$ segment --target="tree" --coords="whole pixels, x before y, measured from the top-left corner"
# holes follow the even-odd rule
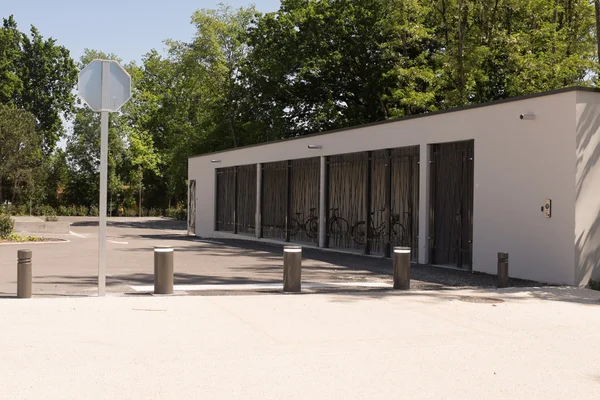
[[[0,78],[0,102],[13,104],[15,107],[24,109],[32,113],[35,118],[36,128],[43,136],[43,147],[45,155],[49,155],[54,149],[58,140],[64,135],[64,129],[61,117],[69,118],[72,112],[74,103],[73,89],[77,79],[77,71],[68,50],[64,47],[57,45],[55,40],[51,38],[45,40],[38,30],[32,25],[29,36],[17,30],[15,19],[11,16],[3,21],[3,27],[0,32]]]
[[[14,19],[11,15],[9,18],[3,20],[3,26],[0,30],[0,103],[8,103],[22,92],[23,86],[19,71],[19,61],[21,57],[21,51],[20,46],[22,34],[18,30]]]
[[[551,2],[544,0],[485,0],[478,2],[468,2],[464,0],[434,0],[431,7],[435,10],[433,24],[437,37],[442,39],[436,57],[442,66],[439,77],[439,94],[440,109],[512,97],[524,94],[549,90],[575,84],[590,84],[588,73],[596,67],[591,62],[594,50],[593,31],[593,11],[587,0],[559,0]]]
[[[390,0],[388,10],[382,24],[387,34],[387,39],[381,45],[384,50],[384,56],[391,65],[391,69],[384,74],[390,78],[389,87],[384,98],[388,108],[390,117],[396,117],[421,113],[435,110],[439,107],[437,100],[438,83],[437,79],[441,65],[436,58],[436,54],[440,46],[440,41],[436,34],[432,22],[434,10],[430,3],[417,0]]]
[[[35,121],[32,114],[24,110],[19,110],[0,104],[0,150],[0,203],[4,202],[3,182],[8,182],[11,189],[11,201],[29,201],[35,194],[39,195],[39,184],[35,179],[38,174],[42,159],[41,146],[41,137],[35,132]]]
[[[128,134],[129,146],[128,150],[131,163],[133,168],[130,173],[130,180],[133,186],[139,188],[139,201],[138,206],[139,216],[142,217],[142,192],[144,187],[143,183],[144,173],[149,172],[157,173],[159,160],[154,148],[152,138],[147,132],[140,132],[134,130]]]
[[[393,67],[392,60],[384,54],[382,44],[389,41],[389,30],[383,22],[390,9],[390,4],[383,0],[366,0],[354,1],[344,0],[318,1],[284,0],[279,11],[265,15],[251,28],[249,41],[252,51],[247,69],[247,78],[255,99],[259,99],[261,111],[265,110],[267,120],[263,120],[265,127],[277,130],[274,136],[291,136],[376,121],[389,117],[389,111],[384,98],[394,79],[387,74]],[[278,122],[278,118],[284,118],[284,123]]]
[[[597,50],[597,59],[600,64],[600,0],[594,0],[595,18],[595,27]]]

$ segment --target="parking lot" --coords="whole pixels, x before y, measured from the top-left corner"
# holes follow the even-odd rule
[[[171,246],[175,248],[175,291],[181,294],[257,293],[279,291],[278,285],[282,283],[282,263],[283,245],[261,243],[244,240],[204,240],[186,235],[185,222],[159,218],[109,218],[107,234],[107,293],[111,295],[144,293],[150,291],[153,280],[153,247],[158,246]],[[71,222],[71,235],[49,234],[44,236],[65,239],[62,243],[0,244],[0,293],[4,296],[13,296],[16,292],[16,258],[18,249],[29,248],[33,250],[33,292],[35,296],[83,295],[92,296],[97,293],[97,263],[98,231],[96,218],[63,218]],[[369,257],[305,248],[303,252],[302,280],[306,291],[341,290],[387,290],[392,281],[392,260],[376,257]],[[419,289],[467,288],[494,287],[495,276],[424,266],[412,266],[412,287]],[[513,279],[512,286],[531,286],[537,284]]]

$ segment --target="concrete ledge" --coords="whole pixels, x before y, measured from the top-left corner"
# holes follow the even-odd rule
[[[47,233],[66,234],[70,234],[70,222],[66,221],[51,222],[39,221],[14,221],[14,228],[15,232],[20,233],[42,234]]]

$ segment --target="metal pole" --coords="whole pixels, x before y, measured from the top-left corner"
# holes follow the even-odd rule
[[[509,256],[507,252],[499,252],[497,255],[497,288],[505,288],[509,286],[508,260]]]
[[[365,192],[364,191],[365,201],[365,235],[364,254],[369,255],[371,252],[371,242],[373,235],[372,228],[372,220],[373,216],[371,215],[372,201],[372,151],[367,151],[366,169]]]
[[[410,271],[411,247],[394,247],[393,263],[394,271],[394,289],[407,290],[410,288]]]
[[[23,250],[18,250],[17,281],[17,298],[32,298],[32,251],[28,249]]]
[[[301,292],[301,270],[302,250],[301,246],[284,246],[284,258],[283,262],[284,266],[283,283],[283,292]]]
[[[326,160],[325,156],[320,156],[320,166],[319,189],[319,231],[318,235],[319,247],[323,248],[326,244],[326,230],[327,222],[326,181]]]
[[[262,164],[257,162],[256,171],[256,204],[255,227],[255,237],[259,240],[262,236],[262,220],[261,222],[262,214]]]
[[[110,64],[107,60],[102,63],[102,99],[101,124],[101,139],[100,170],[99,216],[99,234],[98,238],[99,242],[98,250],[99,254],[98,259],[98,296],[104,296],[106,283],[106,225],[107,181],[107,164],[108,142],[108,134],[109,112],[107,110],[109,106]]]
[[[173,294],[174,284],[174,252],[173,248],[154,248],[154,294]]]

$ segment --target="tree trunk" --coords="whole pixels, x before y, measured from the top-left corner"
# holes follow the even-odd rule
[[[462,25],[462,10],[463,12],[462,4],[462,0],[459,0],[458,3],[458,65],[458,88],[459,88],[461,107],[465,103],[464,99],[465,79],[463,53],[464,41]]]
[[[139,207],[138,205],[139,211],[139,217],[142,217],[142,186],[140,183],[139,192]]]
[[[595,0],[594,3],[595,8],[596,28],[596,33],[597,37],[596,39],[597,43],[598,61],[600,64],[600,0]],[[1,198],[1,190],[0,192],[0,200]]]

